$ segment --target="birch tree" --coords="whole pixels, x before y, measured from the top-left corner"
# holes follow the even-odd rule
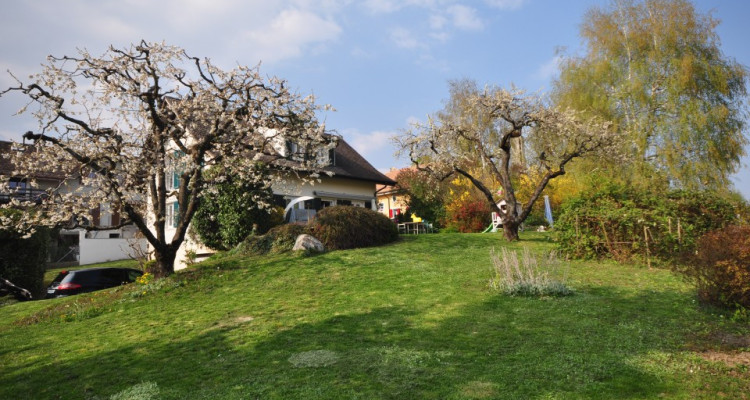
[[[559,79],[555,84],[555,99],[559,104],[594,114],[611,121],[628,142],[628,163],[616,167],[619,175],[623,175],[623,167],[634,174],[636,180],[654,183],[654,177],[670,186],[694,189],[723,189],[731,185],[729,176],[738,170],[747,144],[747,68],[722,52],[716,29],[719,22],[709,14],[699,14],[689,0],[615,0],[605,7],[594,6],[587,12],[581,25],[581,36],[586,47],[583,56],[564,58]]]
[[[504,199],[508,207],[503,229],[507,240],[517,240],[519,228],[531,211],[533,205],[551,180],[566,173],[566,166],[576,158],[595,155],[599,156],[616,157],[620,154],[620,144],[609,123],[595,118],[584,118],[577,112],[549,106],[541,96],[528,95],[517,89],[508,90],[496,87],[477,88],[476,83],[464,80],[451,83],[451,99],[446,102],[446,109],[428,117],[428,122],[415,124],[396,139],[400,155],[407,155],[418,168],[442,180],[457,175],[467,178],[483,195],[494,210],[501,212],[496,203]],[[520,170],[511,166],[511,159],[521,159],[522,148],[525,152],[526,168],[538,168],[540,172],[532,194],[522,205],[520,213],[514,206],[518,201],[513,183],[513,170]],[[490,177],[503,187],[502,197],[496,197],[497,190],[483,180],[482,174]]]
[[[157,274],[167,275],[173,272],[175,258],[202,194],[208,188],[203,174],[206,168],[220,163],[237,167],[223,169],[226,173],[251,177],[258,173],[260,164],[274,163],[276,169],[312,171],[316,167],[314,158],[291,162],[279,162],[285,155],[277,150],[289,139],[304,148],[331,147],[331,137],[315,117],[320,108],[311,96],[305,97],[290,91],[285,81],[276,77],[264,78],[257,67],[238,66],[228,71],[220,69],[209,60],[191,56],[183,49],[165,44],[141,42],[125,48],[110,47],[102,56],[94,56],[84,49],[74,56],[49,57],[41,72],[24,79],[16,78],[17,84],[1,92],[1,97],[17,93],[27,97],[28,103],[18,114],[30,113],[39,123],[37,131],[24,134],[24,140],[34,143],[34,157],[18,153],[14,155],[15,176],[31,176],[41,168],[58,171],[70,179],[79,179],[82,185],[76,190],[51,190],[47,199],[40,205],[29,207],[16,201],[3,206],[28,210],[23,219],[1,221],[19,230],[28,230],[36,224],[51,225],[81,221],[90,208],[106,202],[123,216],[120,225],[134,224],[153,248]],[[167,203],[174,200],[178,203],[174,236],[167,235]],[[177,186],[168,185],[173,173],[180,178]],[[284,174],[273,174],[270,178],[283,179]]]

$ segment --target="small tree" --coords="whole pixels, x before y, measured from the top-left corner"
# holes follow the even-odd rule
[[[267,178],[259,181],[250,181],[223,173],[218,167],[206,173],[213,186],[203,194],[191,228],[198,236],[203,244],[216,250],[228,250],[240,243],[251,233],[264,234],[272,227],[283,222],[283,213],[275,209],[269,209],[268,204],[272,203],[273,192],[267,185]],[[218,179],[211,179],[218,176]]]
[[[503,228],[507,240],[517,240],[519,226],[526,218],[549,181],[566,173],[566,165],[576,158],[591,155],[619,155],[617,136],[610,129],[610,124],[593,118],[581,118],[577,112],[550,107],[540,97],[527,95],[522,91],[488,87],[480,91],[473,81],[451,82],[451,97],[443,111],[429,118],[426,124],[417,124],[396,139],[400,154],[407,154],[416,167],[442,179],[458,174],[468,179],[484,196],[494,210],[501,212],[496,203],[495,192],[480,178],[485,174],[501,184],[503,196],[509,206]],[[517,202],[512,179],[511,158],[521,167],[538,168],[541,173],[533,191],[519,213],[514,206]]]
[[[398,175],[396,179],[399,186],[407,193],[407,207],[411,212],[427,221],[431,222],[437,227],[441,227],[445,219],[446,214],[444,200],[446,189],[442,183],[434,179],[428,174],[415,169],[404,169]]]
[[[38,133],[28,132],[23,138],[35,141],[35,158],[14,156],[15,175],[30,176],[41,167],[56,170],[82,182],[81,188],[72,192],[53,190],[49,199],[14,228],[21,231],[35,224],[52,225],[72,219],[78,221],[94,206],[106,202],[123,215],[121,225],[134,223],[153,248],[158,273],[165,275],[173,273],[175,257],[198,206],[198,200],[207,186],[203,172],[208,167],[229,162],[247,167],[227,169],[230,173],[251,177],[257,174],[257,163],[273,163],[286,155],[279,150],[288,140],[305,149],[314,149],[332,142],[314,116],[319,109],[311,96],[303,98],[289,90],[285,82],[277,78],[264,79],[257,68],[239,66],[230,71],[221,70],[208,60],[190,56],[179,47],[143,42],[125,49],[111,48],[98,58],[81,49],[77,57],[50,57],[42,72],[31,76],[31,84],[17,79],[17,85],[0,92],[1,97],[16,92],[26,96],[31,107],[39,125]],[[275,163],[275,168],[312,170],[315,166],[315,158],[305,158],[296,163]],[[168,204],[175,203],[174,235],[167,237]],[[17,201],[3,207],[22,207]],[[275,179],[283,179],[284,174],[274,174]]]

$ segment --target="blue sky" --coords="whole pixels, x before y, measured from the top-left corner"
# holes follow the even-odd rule
[[[312,93],[338,111],[323,115],[329,129],[335,129],[378,169],[406,166],[405,160],[396,160],[390,138],[408,127],[410,121],[419,120],[440,109],[447,94],[447,80],[470,77],[482,84],[514,85],[532,92],[548,90],[557,72],[557,55],[576,55],[582,50],[578,29],[585,11],[593,5],[605,5],[609,2],[588,0],[464,0],[245,0],[162,0],[77,1],[41,0],[33,1],[5,0],[0,15],[0,86],[6,87],[12,83],[6,69],[22,77],[37,71],[47,55],[71,54],[83,46],[95,54],[102,53],[109,43],[122,48],[138,40],[163,41],[186,48],[193,56],[208,57],[227,69],[236,64],[254,65],[262,61],[261,72],[285,78],[302,93]],[[750,2],[735,0],[702,0],[694,2],[699,12],[710,12],[723,23],[717,28],[725,54],[750,67],[750,47],[745,42],[750,36]],[[11,96],[0,99],[0,139],[19,139],[22,132],[37,128],[30,116],[12,116],[22,106],[22,98]],[[733,178],[736,187],[750,200],[750,158],[745,157],[743,170]]]

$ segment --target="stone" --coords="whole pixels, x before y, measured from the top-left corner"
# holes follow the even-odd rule
[[[310,235],[306,234],[298,235],[293,248],[294,251],[300,250],[316,252],[324,252],[325,250],[323,244],[317,239]]]

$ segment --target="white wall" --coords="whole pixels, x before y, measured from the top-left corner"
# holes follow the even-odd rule
[[[79,234],[80,257],[79,262],[80,265],[127,259],[137,256],[136,251],[131,247],[136,246],[140,248],[140,254],[145,254],[148,248],[146,239],[102,238],[86,238],[86,231],[82,230]]]

